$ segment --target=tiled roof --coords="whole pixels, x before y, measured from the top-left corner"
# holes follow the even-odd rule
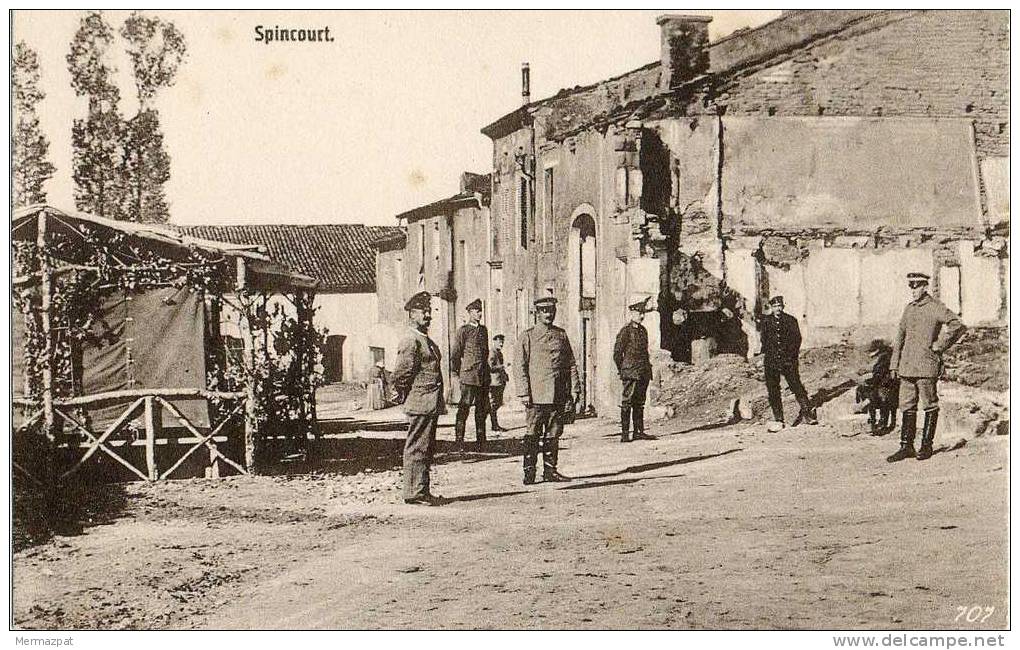
[[[319,291],[350,293],[374,292],[376,288],[375,263],[375,252],[371,244],[376,240],[395,236],[401,233],[400,228],[388,226],[367,226],[360,224],[338,224],[304,225],[277,224],[273,225],[219,225],[175,226],[184,235],[217,241],[264,246],[273,260],[290,268],[310,276],[320,281]]]

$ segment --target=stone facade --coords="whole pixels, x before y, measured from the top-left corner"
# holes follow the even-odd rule
[[[585,378],[585,403],[607,414],[615,409],[619,388],[610,355],[615,334],[627,319],[626,303],[651,295],[657,308],[646,321],[656,360],[690,360],[695,342],[710,336],[719,352],[755,353],[753,317],[768,294],[784,293],[789,310],[801,319],[808,345],[891,334],[908,295],[901,277],[907,268],[932,272],[935,292],[970,324],[1004,321],[1008,305],[1008,12],[872,11],[793,11],[762,27],[737,33],[704,47],[705,19],[686,16],[663,16],[661,60],[619,77],[522,106],[481,130],[494,143],[490,202],[465,203],[464,193],[448,200],[441,215],[428,205],[405,215],[408,227],[404,255],[404,295],[415,285],[424,240],[426,288],[441,295],[433,334],[441,341],[461,319],[459,296],[484,298],[489,329],[506,334],[508,349],[533,321],[532,300],[550,294],[561,300],[557,322],[568,331]]]

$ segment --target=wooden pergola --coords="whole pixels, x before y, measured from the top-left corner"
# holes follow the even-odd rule
[[[312,381],[318,349],[312,318],[315,280],[275,264],[262,249],[182,236],[168,227],[110,220],[39,205],[16,211],[11,227],[14,262],[15,313],[24,343],[22,355],[21,391],[15,391],[14,408],[22,420],[14,427],[12,445],[15,471],[41,486],[54,487],[84,468],[97,456],[114,460],[136,480],[154,481],[175,477],[188,460],[206,459],[205,476],[219,476],[221,471],[257,474],[264,455],[262,446],[276,424],[304,434],[315,430],[315,393]],[[183,295],[198,312],[205,335],[198,340],[161,341],[166,324],[157,310],[146,320],[125,316],[120,333],[125,368],[133,364],[130,333],[143,332],[150,346],[169,345],[160,359],[171,363],[177,349],[188,348],[193,358],[225,360],[201,377],[187,367],[188,385],[151,385],[143,368],[122,387],[89,393],[87,377],[99,370],[82,365],[82,351],[106,344],[89,339],[104,301],[143,299],[160,308],[160,295]],[[228,380],[219,318],[225,305],[241,315],[242,361]],[[293,398],[284,423],[276,416],[282,384]],[[271,300],[286,302],[293,317],[276,309],[277,318],[286,320],[286,327],[275,327],[269,308]],[[286,356],[273,356],[271,346],[286,337]],[[95,426],[93,415],[102,412],[108,420],[104,427]],[[280,381],[279,363],[287,366],[286,380]],[[242,449],[231,458],[225,448]],[[193,414],[207,414],[207,425]],[[161,467],[158,456],[169,456]]]

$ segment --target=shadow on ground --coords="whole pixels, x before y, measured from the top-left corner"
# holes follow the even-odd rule
[[[332,437],[309,441],[307,453],[299,454],[271,464],[263,470],[269,475],[292,475],[313,473],[324,474],[351,475],[368,470],[374,471],[399,470],[402,465],[404,439],[403,435],[391,438]],[[522,454],[519,439],[501,439],[487,442],[481,447],[472,442],[467,443],[463,451],[457,449],[453,441],[443,440],[435,442],[435,466],[451,462],[472,463],[505,458]],[[407,423],[402,423],[402,433]]]
[[[56,535],[67,536],[80,535],[91,527],[112,523],[122,516],[129,505],[124,484],[73,482],[61,486],[59,490],[48,498],[45,492],[35,485],[15,475],[13,483],[12,532],[12,550],[16,552],[46,543]]]
[[[675,475],[658,476],[636,477],[603,481],[599,481],[584,483],[578,483],[564,486],[558,489],[565,490],[574,490],[603,487],[634,484],[635,483],[648,480],[659,480],[679,478],[685,476],[684,474],[673,474]]]
[[[616,471],[573,477],[577,480],[599,478],[604,478],[628,474],[640,473],[673,466],[687,464],[715,458],[742,451],[742,448],[734,448],[719,453],[694,456],[668,461],[664,461],[639,465],[631,466]]]

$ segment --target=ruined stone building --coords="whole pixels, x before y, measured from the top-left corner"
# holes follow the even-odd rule
[[[493,142],[492,185],[405,213],[406,243],[379,254],[379,277],[400,258],[402,281],[379,286],[402,290],[379,304],[400,320],[399,306],[424,267],[425,287],[439,294],[440,339],[464,319],[463,303],[481,296],[490,330],[506,333],[508,348],[533,321],[532,299],[549,293],[560,300],[559,324],[568,330],[584,376],[586,403],[610,413],[620,391],[610,351],[629,302],[651,295],[658,309],[645,321],[658,361],[698,359],[709,351],[752,354],[757,344],[752,317],[769,294],[783,293],[810,346],[892,335],[908,295],[903,274],[912,269],[932,273],[934,293],[969,324],[1004,323],[1008,308],[1009,14],[1004,11],[789,11],[770,23],[709,43],[707,16],[660,16],[662,59],[612,79],[531,102],[524,68],[524,104],[481,129]]]

